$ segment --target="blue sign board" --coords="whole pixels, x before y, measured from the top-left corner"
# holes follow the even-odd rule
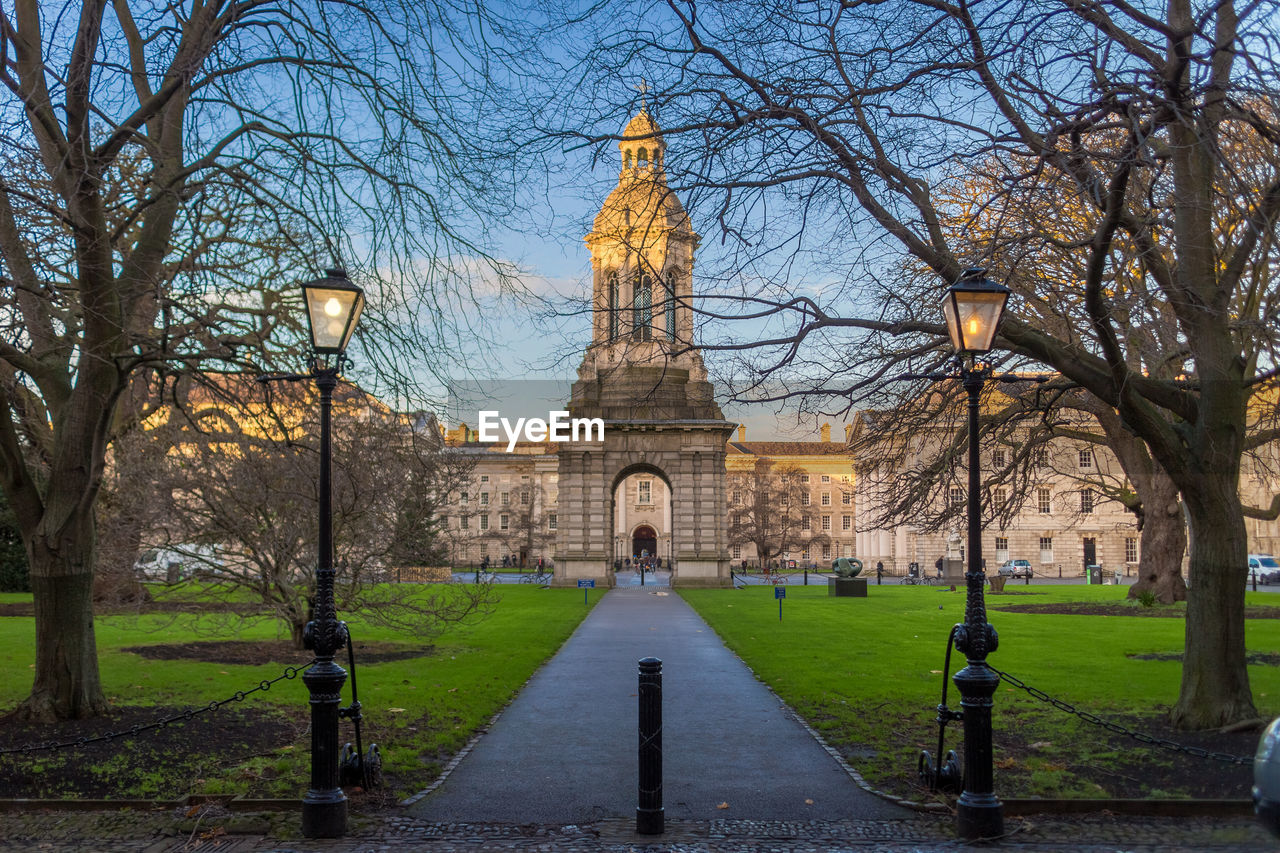
[[[580,588],[595,588],[595,579],[579,579],[577,582],[577,586]]]
[[[786,588],[781,586],[777,586],[774,590],[776,599],[784,599],[786,596]]]

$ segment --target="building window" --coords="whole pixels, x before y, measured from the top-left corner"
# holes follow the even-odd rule
[[[547,527],[549,531],[553,531],[557,530],[557,513],[549,513],[547,519]]]
[[[806,560],[810,559],[810,549],[806,547],[802,552],[802,559]]]
[[[841,483],[846,484],[850,484],[851,480],[850,476],[846,475],[841,477]]]
[[[1092,489],[1085,489],[1080,491],[1080,508],[1081,512],[1087,514],[1092,513],[1094,505],[1094,494]]]
[[[804,531],[811,531],[811,517],[807,515],[803,515],[801,519],[801,529]]]
[[[741,559],[742,551],[742,546],[738,544],[732,545],[732,558],[736,560]]]
[[[852,504],[852,493],[847,491],[842,493],[842,504],[847,506]]]
[[[821,495],[821,506],[831,506],[831,496],[829,492],[823,492]]]
[[[479,515],[479,529],[483,531],[489,529],[489,517],[487,514]]]
[[[486,492],[481,492],[479,496],[481,506],[489,506],[489,494]]]
[[[460,496],[460,500],[461,504],[465,506],[469,504],[469,492],[463,491]]]
[[[824,560],[831,558],[831,548],[830,544],[824,543],[822,547],[822,556]]]
[[[1079,451],[1079,469],[1093,469],[1093,454],[1091,449],[1087,449]]]
[[[665,309],[665,322],[667,339],[674,342],[676,338],[676,281],[674,273],[668,273],[667,277],[666,292],[667,299]]]
[[[853,555],[853,546],[850,544],[845,544],[843,547],[843,556],[850,559]]]
[[[608,281],[608,303],[607,307],[608,317],[608,340],[616,340],[619,335],[619,287],[617,275],[611,275]]]
[[[480,483],[487,483],[491,481],[489,475],[480,475]]]
[[[1038,467],[1047,467],[1049,463],[1047,448],[1039,447],[1041,448],[1036,448],[1033,454],[1033,462]]]
[[[644,480],[638,481],[638,503],[643,504],[650,504],[652,501],[652,481]]]
[[[811,502],[811,497],[809,493],[806,492],[801,495],[801,506],[809,506]]]
[[[1042,514],[1047,514],[1051,512],[1051,499],[1050,490],[1045,488],[1041,488],[1037,490],[1037,498],[1038,512]]]
[[[731,498],[732,504],[737,505],[741,504],[742,500],[740,491],[735,490],[732,494]]]
[[[1006,465],[1006,457],[1004,449],[995,449],[992,454],[992,463],[994,467],[1001,468]]]
[[[806,473],[802,474],[800,478],[801,482],[806,484],[810,482],[810,475]]]
[[[648,341],[652,339],[652,277],[646,274],[642,276],[634,296],[633,305],[633,336],[635,340]]]
[[[995,537],[996,559],[1002,562],[1009,559],[1008,548],[1008,541],[1007,537]]]
[[[843,515],[841,525],[842,523],[842,531],[849,531],[852,529],[851,525],[852,521],[852,517],[849,515]]]
[[[1137,538],[1131,537],[1125,538],[1125,559],[1127,563],[1138,563],[1138,542]]]
[[[504,513],[500,515],[500,530],[505,531],[509,530],[509,515]]]
[[[527,490],[523,490],[521,493],[521,505],[528,505],[530,502],[530,492]]]
[[[949,501],[952,506],[956,506],[963,505],[965,501],[964,489],[952,487],[949,492]]]
[[[821,515],[821,527],[822,531],[827,532],[831,530],[831,515]]]
[[[831,479],[829,475],[821,475],[820,480],[821,483],[830,483]]]
[[[1052,537],[1039,537],[1040,562],[1045,563],[1053,562],[1053,541]]]
[[[1003,488],[995,488],[992,493],[992,503],[994,508],[998,510],[1003,508],[1007,501],[1007,491]]]
[[[470,526],[470,520],[469,516],[464,515],[459,518],[459,523],[460,529],[468,530]]]

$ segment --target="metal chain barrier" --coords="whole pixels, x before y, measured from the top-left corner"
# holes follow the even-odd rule
[[[81,737],[71,741],[59,742],[47,742],[0,749],[0,755],[20,754],[28,754],[40,751],[53,751],[73,747],[80,747],[95,743],[137,735],[147,731],[161,729],[172,723],[191,720],[198,715],[216,710],[227,704],[244,701],[247,696],[260,691],[266,692],[275,684],[281,681],[294,679],[305,669],[314,663],[315,659],[303,665],[286,667],[282,674],[270,680],[264,680],[251,689],[237,692],[225,700],[209,702],[206,706],[192,709],[144,724],[136,724],[127,729],[119,731],[110,731],[94,737]]]
[[[1105,729],[1110,732],[1128,737],[1146,745],[1197,757],[1239,765],[1252,764],[1253,758],[1212,751],[1200,747],[1190,746],[1129,729],[1116,723],[1105,720],[1090,712],[1081,710],[1066,702],[1051,696],[1013,676],[992,667],[1001,680],[1023,690],[1035,698],[1051,705],[1059,710],[1078,717],[1088,723]]]

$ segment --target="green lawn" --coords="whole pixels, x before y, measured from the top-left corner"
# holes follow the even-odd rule
[[[357,655],[358,681],[365,718],[365,742],[379,742],[391,788],[398,797],[418,790],[433,779],[446,759],[455,752],[514,695],[542,662],[551,657],[587,613],[581,590],[514,585],[498,587],[499,602],[487,617],[425,641],[414,641],[389,629],[365,625],[359,618],[343,613],[357,642],[390,642],[423,649],[426,656],[383,663],[361,664]],[[209,632],[219,623],[215,616],[178,620],[161,614],[99,617],[96,629],[102,679],[109,701],[118,706],[192,706],[219,700],[280,674],[287,663],[304,664],[310,657],[305,651],[280,664],[246,666],[149,659],[121,649],[140,645],[202,642],[233,638]],[[116,796],[176,796],[180,793],[245,793],[255,796],[296,796],[308,777],[307,691],[300,679],[279,683],[268,692],[255,694],[236,707],[272,710],[297,731],[291,741],[223,768],[190,769],[188,778],[168,776],[157,770]],[[29,692],[34,658],[32,617],[0,617],[0,646],[7,651],[0,663],[0,713],[12,707]],[[37,797],[55,793],[58,763],[75,759],[68,751],[39,756],[41,784],[53,785]],[[275,640],[285,636],[273,622],[238,625],[234,640]],[[30,602],[30,595],[3,595],[0,603]],[[351,739],[350,723],[342,723],[342,739]],[[605,590],[591,590],[589,594],[593,606]],[[349,681],[342,701],[350,702]],[[345,650],[338,659],[345,665]]]
[[[937,752],[935,709],[940,700],[946,639],[952,625],[964,619],[964,590],[872,584],[868,599],[828,597],[825,586],[788,587],[781,623],[772,589],[684,591],[682,595],[750,667],[878,787],[914,796],[916,757],[922,747]],[[993,609],[1035,603],[1124,601],[1124,587],[1012,586],[1007,594],[988,594],[989,619],[999,632],[1000,648],[988,658],[991,664],[1060,699],[1139,729],[1162,725],[1162,716],[1176,698],[1181,664],[1172,660],[1138,660],[1132,654],[1178,654],[1183,647],[1183,618],[1029,614]],[[1139,759],[1168,767],[1194,759],[1159,752],[1136,760],[1127,739],[1119,741],[1003,683],[997,694],[994,722],[1000,790],[1007,796],[1084,796],[1183,793],[1174,771],[1163,781],[1142,780],[1123,770]],[[1265,717],[1280,713],[1280,670],[1275,665],[1249,667],[1256,705]],[[1248,650],[1266,653],[1280,649],[1280,619],[1249,619],[1247,627]],[[946,747],[959,749],[961,726],[948,726]],[[1280,603],[1274,595],[1248,593],[1249,604]],[[951,684],[947,704],[958,710],[960,696]],[[964,664],[953,654],[951,672]]]

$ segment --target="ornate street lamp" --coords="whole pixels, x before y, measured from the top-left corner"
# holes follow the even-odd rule
[[[990,364],[977,360],[991,349],[1010,291],[1004,286],[984,278],[984,269],[969,269],[945,292],[942,307],[951,341],[960,359],[960,374],[968,399],[967,589],[965,622],[955,628],[955,648],[967,657],[967,665],[952,677],[960,693],[964,733],[964,759],[963,790],[957,802],[957,831],[962,840],[994,838],[1003,834],[1003,806],[994,793],[992,725],[992,698],[1001,679],[986,663],[987,655],[997,649],[998,636],[986,618],[981,547],[980,482],[978,425],[979,400],[984,381],[991,374]]]
[[[345,350],[364,305],[363,290],[351,283],[342,269],[329,269],[324,278],[301,285],[306,304],[313,353],[312,375],[320,392],[321,434],[318,555],[313,620],[306,625],[304,645],[315,652],[315,662],[301,676],[310,693],[312,742],[311,747],[311,785],[302,802],[302,832],[308,838],[343,837],[347,827],[347,799],[339,784],[340,759],[338,730],[341,692],[348,673],[333,661],[335,653],[347,644],[346,624],[337,621],[334,597],[331,485],[331,440],[330,429],[332,397],[345,356]]]

